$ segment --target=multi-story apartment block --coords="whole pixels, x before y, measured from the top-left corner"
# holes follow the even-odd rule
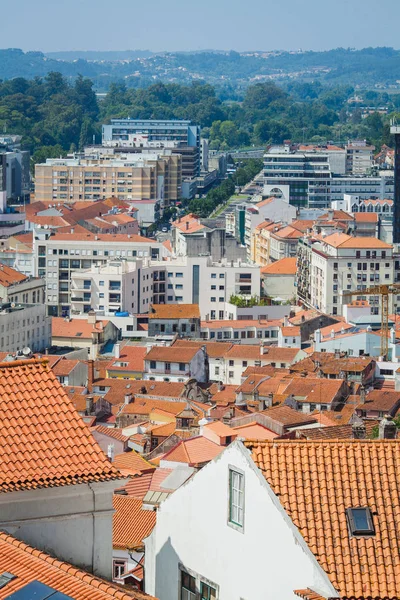
[[[8,303],[4,304],[0,304],[0,347],[2,352],[15,353],[25,348],[29,348],[33,352],[43,351],[51,346],[51,318],[46,315],[46,308],[43,303],[31,304],[21,304]]]
[[[14,303],[33,304],[38,303],[43,304],[45,301],[45,285],[43,279],[36,277],[30,277],[6,265],[0,263],[0,302],[5,303],[9,302]]]
[[[30,191],[30,155],[29,151],[22,151],[17,149],[12,151],[0,152],[0,194],[3,190],[6,194],[6,199],[10,202],[16,202],[21,204],[25,201],[29,201]]]
[[[131,260],[117,258],[103,264],[92,262],[90,269],[71,272],[71,314],[75,315],[89,312],[94,309],[97,314],[109,315],[147,313],[154,296],[159,296],[154,291],[159,282],[153,283],[153,269],[148,258]]]
[[[357,175],[339,176],[333,176],[330,185],[330,201],[342,201],[345,194],[349,194],[359,196],[362,200],[383,198],[394,199],[394,177],[392,172],[383,171],[380,175],[374,176]]]
[[[115,258],[131,260],[145,258],[161,259],[167,252],[166,248],[159,242],[138,235],[110,234],[75,233],[73,227],[70,233],[57,233],[50,235],[42,230],[36,232],[34,238],[34,246],[35,275],[44,278],[46,283],[46,302],[49,314],[64,316],[70,314],[71,298],[71,280],[72,272],[91,269],[92,265],[104,263]],[[143,307],[143,312],[148,311],[148,306]],[[149,275],[149,283],[145,285],[150,287],[150,273]],[[139,299],[141,306],[143,301]],[[74,293],[75,299],[78,294]],[[84,300],[82,307],[86,304]]]
[[[366,143],[366,140],[356,140],[354,141],[349,141],[345,148],[346,152],[346,172],[355,175],[368,173],[373,166],[374,158],[373,154],[375,147]]]
[[[123,200],[157,200],[161,206],[174,202],[180,197],[181,181],[181,158],[166,151],[128,156],[121,156],[117,159],[107,156],[79,158],[55,159],[48,159],[45,164],[39,164],[35,166],[35,191],[37,199],[47,201],[55,200],[70,202],[105,199],[111,197],[116,197]]]
[[[392,246],[376,238],[360,237],[352,237],[342,233],[336,233],[324,238],[307,236],[299,240],[296,283],[298,300],[307,306],[315,308],[325,313],[335,315],[342,315],[343,309],[343,292],[350,290],[360,291],[359,299],[366,299],[361,292],[371,286],[393,283],[395,278],[395,263]],[[379,296],[368,296],[368,300],[375,314],[379,314]]]
[[[170,303],[199,304],[201,318],[207,320],[221,319],[225,318],[225,308],[232,295],[236,295],[245,297],[260,296],[260,267],[256,265],[245,263],[241,261],[236,262],[223,260],[215,263],[209,256],[189,257],[181,257],[173,259],[166,259],[162,261],[151,261],[153,266],[166,273],[165,286],[166,290],[164,298],[159,294],[158,303]]]
[[[102,132],[102,140],[104,145],[134,146],[152,147],[156,144],[163,146],[165,142],[170,142],[165,147],[170,147],[173,153],[182,154],[183,178],[200,175],[200,127],[187,120],[139,120],[129,119],[112,119],[110,125],[103,125]]]

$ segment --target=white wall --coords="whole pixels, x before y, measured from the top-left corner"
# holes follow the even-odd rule
[[[282,298],[285,300],[291,300],[295,295],[295,288],[294,284],[295,280],[295,275],[288,275],[262,274],[262,283],[265,294],[272,298]]]
[[[165,501],[158,511],[156,527],[146,541],[145,565],[146,573],[146,592],[164,600],[176,600],[180,598],[178,590],[180,565],[200,576],[203,581],[208,581],[218,589],[217,600],[263,600],[267,598],[283,600],[295,600],[293,590],[316,586],[327,597],[337,595],[298,532],[282,508],[279,501],[240,443],[234,443],[217,458],[199,472]],[[245,514],[243,531],[239,531],[228,525],[228,488],[229,466],[234,466],[245,473]]]

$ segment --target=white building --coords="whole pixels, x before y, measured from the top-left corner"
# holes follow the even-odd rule
[[[350,142],[345,146],[346,152],[346,172],[353,175],[366,174],[371,170],[374,162],[374,154],[375,147],[366,143],[366,140],[355,140]]]
[[[204,348],[192,347],[171,347],[153,346],[145,357],[145,370],[144,379],[156,381],[177,382],[184,382],[188,379],[194,378],[201,383],[207,382],[206,355]]]
[[[235,599],[262,600],[269,598],[292,600],[296,598],[295,591],[310,588],[323,598],[341,598],[307,544],[308,528],[303,529],[303,537],[298,528],[297,510],[292,512],[292,519],[284,508],[293,497],[291,490],[279,495],[278,486],[270,483],[270,472],[264,474],[254,461],[248,449],[240,442],[235,441],[214,460],[207,465],[165,501],[158,510],[156,527],[145,541],[146,592],[164,600],[207,598],[215,600],[231,600]],[[291,452],[287,463],[282,455],[282,464],[273,475],[284,482],[286,471],[293,467]],[[313,514],[312,502],[308,510],[301,511],[301,520]],[[303,464],[299,460],[297,465],[304,470]],[[327,510],[322,520],[330,517]],[[260,441],[260,452],[265,445]],[[271,460],[275,469],[277,461]],[[262,546],[262,551],[255,550]]]
[[[297,268],[297,297],[303,304],[333,315],[342,315],[343,292],[350,290],[360,291],[359,299],[364,299],[362,291],[372,286],[380,284],[389,284],[394,282],[394,267],[393,246],[375,238],[359,237],[352,237],[342,233],[336,233],[324,238],[304,238],[299,241]],[[379,311],[379,296],[369,296],[368,300],[377,315]]]
[[[91,309],[95,310],[97,314],[108,316],[124,312],[131,314],[148,312],[153,296],[153,270],[149,265],[149,259],[142,259],[130,260],[117,258],[104,264],[92,263],[91,268],[84,271],[72,271],[71,276],[71,314],[79,314],[86,313]]]
[[[43,303],[33,304],[8,304],[0,304],[0,349],[9,353],[16,353],[24,348],[28,348],[33,352],[43,351],[51,346],[51,318],[46,315],[46,308]]]
[[[137,235],[123,234],[102,234],[96,235],[89,232],[76,232],[73,227],[69,233],[57,233],[50,235],[44,235],[42,230],[40,239],[34,239],[35,274],[46,279],[46,303],[50,314],[55,316],[69,314],[71,301],[71,276],[72,272],[90,269],[93,264],[104,263],[115,258],[131,260],[145,258],[160,259],[168,253],[167,249],[160,243],[154,240]],[[150,275],[145,287],[150,287]],[[37,231],[35,237],[40,237]],[[144,303],[140,302],[141,307]]]

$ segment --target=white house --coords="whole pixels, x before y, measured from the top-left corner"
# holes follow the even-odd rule
[[[145,368],[144,379],[156,381],[177,382],[184,382],[188,379],[194,378],[199,382],[203,383],[207,381],[206,355],[205,349],[201,347],[184,347],[186,348],[172,346],[168,347],[158,346],[153,346],[145,357]]]
[[[262,442],[234,442],[165,501],[159,509],[155,529],[145,541],[146,592],[165,600],[204,598],[218,600],[264,600],[269,597],[281,600],[307,599],[372,598],[398,597],[400,590],[400,568],[396,554],[387,551],[384,562],[380,558],[388,544],[396,544],[397,534],[395,514],[397,509],[392,502],[386,502],[387,489],[395,485],[396,472],[386,466],[400,458],[400,444],[385,440],[313,441],[274,440]],[[353,477],[354,465],[367,456],[362,466]]]

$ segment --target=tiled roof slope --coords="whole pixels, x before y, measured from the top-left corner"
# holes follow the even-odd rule
[[[124,600],[155,600],[149,596],[136,590],[124,591],[113,584],[76,568],[70,564],[57,560],[42,552],[4,533],[0,533],[0,573],[9,572],[17,576],[0,590],[0,600],[3,600],[33,581],[38,581],[72,598],[83,600],[109,600],[113,599]]]
[[[0,491],[11,491],[117,479],[119,475],[115,468],[110,464],[76,411],[68,396],[45,361],[32,359],[25,361],[15,361],[11,363],[0,363]]]
[[[400,556],[398,540],[400,536],[400,480],[397,475],[400,467],[400,443],[394,440],[312,441],[278,441],[270,442],[249,441],[244,444],[251,450],[253,459],[270,485],[342,599],[391,598],[400,598]],[[370,537],[350,537],[346,517],[346,508],[370,507],[373,516],[375,535]]]
[[[142,545],[142,541],[150,534],[156,522],[156,512],[151,510],[144,510],[142,507],[142,501],[131,496],[121,495],[114,495],[113,500],[113,506],[115,510],[113,518],[113,547],[121,549],[132,548]]]

